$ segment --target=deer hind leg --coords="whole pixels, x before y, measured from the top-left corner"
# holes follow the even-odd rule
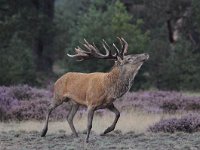
[[[48,123],[49,117],[51,113],[55,108],[61,104],[63,104],[61,102],[57,101],[54,100],[52,104],[50,106],[48,110],[45,122],[43,129],[41,133],[41,137],[44,137],[46,134],[48,130]]]
[[[89,107],[88,110],[88,116],[87,129],[87,134],[85,142],[88,143],[89,139],[90,132],[92,128],[92,123],[95,110],[95,108]]]
[[[75,128],[73,123],[73,119],[79,107],[79,105],[77,104],[72,104],[71,109],[69,112],[68,117],[67,115],[67,120],[72,131],[75,136],[78,137],[78,135]]]
[[[101,134],[99,135],[104,135],[114,130],[120,116],[120,112],[118,110],[114,105],[115,104],[112,104],[108,106],[108,108],[111,112],[115,113],[115,117],[114,121],[110,127],[109,127]]]

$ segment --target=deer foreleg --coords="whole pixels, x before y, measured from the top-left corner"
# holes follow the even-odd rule
[[[115,117],[114,121],[110,127],[109,127],[101,134],[99,135],[104,135],[114,130],[120,116],[120,112],[118,110],[114,105],[115,104],[112,104],[108,106],[108,108],[111,112],[115,113]]]

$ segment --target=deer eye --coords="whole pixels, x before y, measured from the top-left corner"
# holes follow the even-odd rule
[[[131,61],[132,59],[133,58],[128,58],[128,61]]]

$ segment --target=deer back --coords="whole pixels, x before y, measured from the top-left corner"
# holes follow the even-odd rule
[[[57,81],[55,84],[55,94],[60,96],[58,97],[64,101],[68,98],[71,99],[76,102],[83,105],[88,105],[92,103],[93,103],[94,100],[96,104],[96,101],[101,99],[102,95],[105,95],[106,90],[105,79],[107,73],[97,73],[99,72],[93,73],[85,73],[69,72],[71,73],[67,73],[64,75],[59,79]]]

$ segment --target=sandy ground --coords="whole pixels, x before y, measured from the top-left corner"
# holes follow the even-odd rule
[[[174,117],[180,117],[185,114],[154,114],[146,113],[135,110],[130,110],[126,112],[122,112],[116,127],[116,130],[118,130],[122,131],[122,133],[133,131],[137,133],[145,132],[147,128],[162,119],[164,119]],[[44,122],[45,121],[26,121],[24,122],[14,122],[6,123],[0,122],[0,132],[4,131],[7,132],[12,130],[17,131],[24,131],[28,132],[31,131],[35,131],[40,132],[43,126]],[[96,113],[93,120],[93,131],[94,131],[98,134],[104,131],[107,127],[111,125],[114,120],[114,116],[111,112],[107,111],[104,115],[100,115]],[[62,121],[58,121],[54,122],[50,121],[49,124],[49,128],[48,133],[58,133],[58,131],[64,131],[68,134],[72,133],[71,132],[71,131],[68,124],[66,120]],[[77,114],[74,119],[74,123],[76,130],[80,132],[86,129],[87,123],[87,117],[86,113],[82,115]]]
[[[200,133],[195,133],[191,134],[185,133],[176,133],[172,134],[166,133],[158,133],[154,134],[146,131],[148,127],[161,119],[166,118],[173,117],[168,114],[160,115],[162,114],[147,114],[139,112],[131,111],[122,113],[118,123],[115,131],[110,133],[105,136],[100,136],[99,133],[103,132],[112,122],[114,118],[113,114],[108,112],[103,116],[95,115],[93,123],[93,131],[90,137],[90,141],[87,145],[84,141],[86,135],[81,132],[86,128],[86,115],[82,116],[77,115],[74,121],[75,126],[79,134],[78,138],[73,137],[69,128],[67,121],[57,122],[50,122],[49,126],[49,130],[45,138],[40,137],[40,132],[43,126],[43,122],[34,121],[20,122],[0,123],[0,150],[36,150],[40,149],[45,150],[60,150],[73,149],[77,150],[86,149],[94,150],[105,149],[133,149],[138,150],[142,149],[157,150],[176,149],[185,150],[183,149],[200,150]],[[177,113],[176,117],[181,117]]]

